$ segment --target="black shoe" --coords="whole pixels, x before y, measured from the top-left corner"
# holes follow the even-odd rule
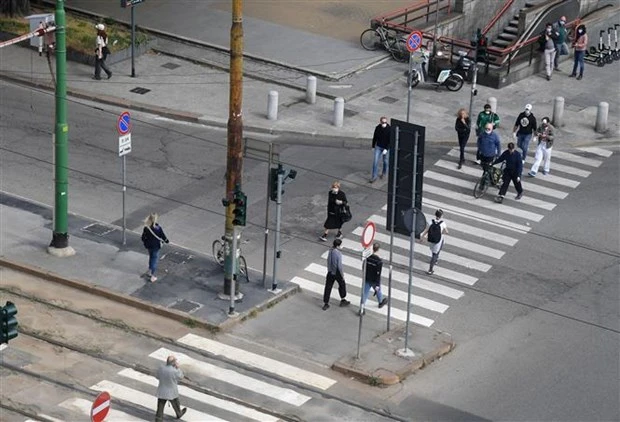
[[[181,411],[180,415],[176,417],[178,418],[176,419],[181,419],[183,417],[187,410],[187,408],[183,408]]]
[[[337,239],[342,239],[343,237],[343,235],[341,231],[339,231],[336,236]]]
[[[461,169],[462,167],[462,163],[459,163],[457,169]]]
[[[319,237],[320,240],[324,242],[328,241],[327,240],[327,236],[325,235],[323,235]]]
[[[341,307],[345,307],[349,305],[350,305],[350,301],[349,301],[345,299],[341,299],[339,306]]]
[[[111,72],[107,75],[107,79],[109,80],[112,76],[112,72]]]
[[[379,308],[381,308],[387,304],[388,300],[389,299],[385,298],[379,303]]]
[[[365,315],[365,309],[360,309],[358,313],[358,315]]]
[[[322,308],[323,311],[327,310],[328,308],[329,310],[330,305],[327,303],[325,303]]]
[[[561,72],[561,69],[559,67],[555,67],[554,70],[554,71],[559,72]]]
[[[575,79],[580,80],[583,78],[583,75],[578,75],[580,76],[576,76],[578,77]]]
[[[520,200],[522,198],[523,194],[523,192],[520,193],[519,192],[515,198],[515,200]]]
[[[569,76],[569,78],[575,77],[577,75],[573,73],[572,72]]]
[[[101,80],[101,77],[93,76],[92,79],[97,80]]]
[[[502,203],[504,198],[502,197],[504,196],[499,196],[499,195],[495,198],[495,202],[502,204],[500,203]]]
[[[546,79],[547,77],[547,81],[550,81],[551,80],[551,76],[549,75],[547,75]]]

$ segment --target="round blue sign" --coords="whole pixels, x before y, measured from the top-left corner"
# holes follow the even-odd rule
[[[407,45],[407,49],[411,52],[413,52],[419,49],[422,44],[423,38],[422,33],[419,31],[414,31],[408,36],[406,44]]]
[[[130,114],[128,111],[124,111],[126,112],[121,113],[118,120],[117,129],[120,135],[127,135],[131,130],[131,123]]]

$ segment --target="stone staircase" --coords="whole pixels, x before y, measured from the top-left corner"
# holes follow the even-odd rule
[[[504,29],[502,33],[495,39],[491,42],[491,46],[503,49],[513,44],[518,40],[519,36],[519,14],[515,14],[508,24]],[[518,12],[529,9],[541,3],[535,2],[526,2],[524,7]]]

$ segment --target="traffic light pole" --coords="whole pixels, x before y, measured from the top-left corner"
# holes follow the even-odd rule
[[[478,47],[476,42],[474,65],[472,83],[471,88],[470,99],[469,110],[469,114],[470,122],[473,122],[473,115],[472,117],[474,97],[477,95],[477,90],[476,86],[477,82],[478,64]]]
[[[283,171],[278,171],[277,186],[276,214],[276,229],[275,233],[274,254],[273,272],[272,285],[270,292],[274,293],[279,293],[281,290],[277,288],[278,281],[277,280],[277,271],[278,261],[280,257],[280,240],[281,218],[282,192],[284,176]]]
[[[268,258],[267,256],[269,233],[269,221],[270,199],[270,190],[271,170],[273,163],[273,145],[270,141],[269,146],[269,159],[267,173],[268,176],[267,181],[267,194],[265,216],[264,246],[263,263],[263,280],[262,278],[263,285],[266,289],[266,284],[267,262]]]

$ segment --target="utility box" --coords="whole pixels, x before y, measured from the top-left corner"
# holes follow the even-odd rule
[[[54,21],[54,14],[36,14],[25,17],[29,20],[30,26],[30,32],[36,31],[40,26],[41,23],[43,26],[47,26],[47,24]],[[30,45],[33,47],[38,47],[42,45],[43,37],[34,37],[30,39]]]

